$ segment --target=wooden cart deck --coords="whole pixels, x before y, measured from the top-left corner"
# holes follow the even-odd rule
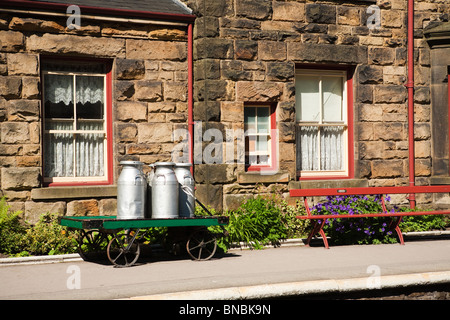
[[[85,216],[81,217],[59,217],[59,224],[70,228],[81,229],[115,230],[122,229],[143,229],[155,227],[179,227],[200,226],[209,227],[207,226],[227,225],[229,219],[225,216],[201,216],[180,218],[158,219],[130,219],[124,220],[120,219],[116,219],[116,216]]]

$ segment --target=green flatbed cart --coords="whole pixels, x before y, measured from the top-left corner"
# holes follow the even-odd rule
[[[208,260],[215,254],[217,246],[217,237],[220,235],[209,232],[207,227],[212,226],[224,226],[228,224],[228,217],[224,216],[198,216],[187,218],[153,219],[134,219],[120,220],[113,216],[95,216],[87,217],[59,217],[59,224],[68,228],[80,230],[79,244],[80,254],[83,259],[87,260],[91,260],[93,256],[106,252],[108,259],[114,266],[121,267],[128,267],[133,265],[138,259],[141,251],[140,244],[150,228],[161,227],[167,227],[169,231],[173,229],[173,233],[178,235],[178,243],[186,243],[186,251],[193,260]]]

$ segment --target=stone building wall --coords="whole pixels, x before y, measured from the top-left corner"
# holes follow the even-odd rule
[[[5,195],[13,210],[23,210],[25,219],[35,223],[38,216],[47,211],[70,215],[108,215],[116,213],[116,186],[45,187],[42,181],[42,115],[40,61],[43,56],[106,58],[112,62],[112,95],[114,182],[118,178],[120,160],[139,160],[147,164],[157,161],[170,160],[173,147],[172,133],[175,128],[182,127],[187,128],[187,27],[183,25],[163,25],[120,23],[81,19],[81,29],[70,29],[66,27],[66,18],[21,14],[0,13],[0,133],[0,195]]]
[[[197,17],[194,28],[194,117],[202,135],[207,129],[219,129],[226,138],[226,129],[243,129],[243,109],[245,103],[268,103],[276,107],[278,167],[277,173],[266,175],[248,173],[242,163],[207,163],[201,160],[195,164],[196,195],[203,202],[219,210],[236,207],[243,198],[259,193],[279,192],[287,196],[289,188],[369,186],[405,186],[408,182],[407,94],[405,86],[407,73],[406,26],[406,0],[313,1],[309,0],[286,1],[250,0],[184,0]],[[112,77],[113,139],[114,179],[118,177],[120,160],[138,160],[148,163],[170,160],[175,143],[171,137],[175,129],[187,129],[187,26],[173,26],[108,22],[97,20],[82,20],[81,29],[68,30],[65,18],[24,14],[0,13],[0,193],[7,197],[14,210],[23,210],[26,220],[35,221],[38,214],[49,211],[70,215],[106,215],[116,213],[116,186],[62,187],[45,188],[42,182],[42,115],[40,61],[43,56],[85,57],[109,59],[113,65]],[[295,130],[295,68],[306,65],[347,66],[353,73],[353,100],[354,174],[351,179],[321,180],[299,180],[296,173]],[[433,170],[431,94],[432,62],[429,46],[423,35],[425,28],[449,21],[450,5],[447,0],[415,1],[415,116],[416,184],[429,184],[436,180],[435,174],[445,170]],[[372,30],[367,27],[367,8],[371,5],[379,5],[381,16],[381,28]],[[209,142],[197,143],[204,151]],[[418,196],[419,203],[431,200]],[[440,154],[439,162],[449,161]]]
[[[225,134],[226,128],[242,128],[244,102],[270,102],[276,105],[277,118],[279,161],[278,173],[271,176],[246,173],[243,164],[202,164],[197,166],[195,172],[198,196],[205,202],[216,208],[233,208],[244,198],[253,194],[276,190],[286,194],[289,188],[340,186],[399,186],[408,184],[407,92],[405,86],[407,76],[407,0],[316,1],[306,0],[287,1],[215,0],[184,0],[198,17],[195,24],[194,54],[195,96],[194,120],[202,122],[203,129],[218,128]],[[354,167],[354,179],[298,181],[295,170],[295,98],[294,71],[299,64],[322,65],[344,65],[353,67]],[[423,36],[424,28],[449,20],[450,4],[446,1],[415,1],[415,130],[416,184],[430,184],[431,170],[430,65],[430,49]],[[381,27],[373,30],[367,27],[369,5],[378,5],[381,15]],[[428,200],[418,195],[419,202]]]

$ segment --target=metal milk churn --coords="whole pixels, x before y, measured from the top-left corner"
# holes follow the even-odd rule
[[[142,169],[143,163],[138,161],[121,161],[120,163],[123,167],[117,183],[117,219],[144,219],[146,212],[147,181]]]
[[[194,191],[194,187],[195,183],[191,173],[190,168],[193,165],[189,163],[177,163],[174,168],[175,174],[177,178],[179,185],[179,217],[193,217],[194,215],[195,204]]]
[[[158,162],[154,164],[155,170],[153,178],[151,183],[152,187],[152,218],[178,218],[178,199],[179,195],[178,182],[173,169],[175,163],[171,162]]]
[[[147,212],[146,217],[150,218],[152,215],[152,180],[154,176],[155,168],[154,169],[154,164],[150,164],[149,166],[151,170],[148,172],[147,177],[147,185],[148,183],[147,190],[147,203],[146,208],[147,206]]]

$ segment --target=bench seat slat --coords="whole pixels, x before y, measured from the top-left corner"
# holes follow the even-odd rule
[[[377,213],[357,214],[349,215],[351,214],[331,215],[312,215],[296,216],[296,218],[301,219],[323,219],[346,218],[355,218],[378,217],[389,217],[408,216],[431,215],[446,214],[450,214],[450,210],[440,210],[438,211],[426,211],[406,212],[384,213]]]
[[[350,195],[364,195],[387,194],[399,194],[422,193],[450,193],[450,185],[435,185],[433,186],[410,186],[388,187],[364,187],[342,188],[332,188],[310,189],[290,189],[290,197],[298,197],[327,196]]]

